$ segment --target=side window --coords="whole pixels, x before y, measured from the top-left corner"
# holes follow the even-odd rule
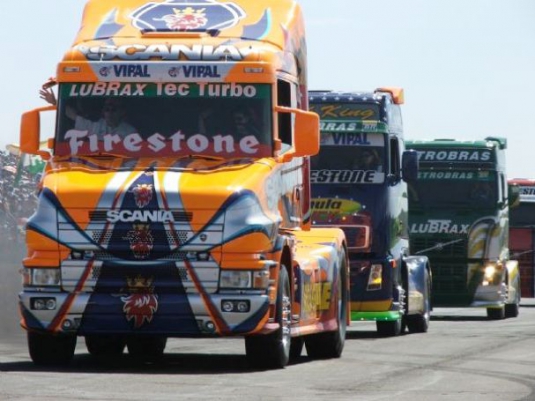
[[[282,142],[284,148],[291,147],[293,143],[292,126],[292,115],[287,113],[278,113],[278,126],[279,138]],[[293,103],[294,96],[292,94],[292,83],[279,79],[277,86],[278,95],[277,102],[278,106],[290,107],[294,106]]]
[[[508,193],[507,186],[507,181],[504,174],[500,172],[499,192],[498,196],[499,202],[506,202],[507,200]]]
[[[400,177],[400,146],[398,138],[392,136],[389,143],[390,153],[389,174],[395,177],[396,182]]]
[[[403,127],[401,110],[399,106],[397,105],[393,105],[392,108],[392,117],[391,124],[393,127],[396,133],[401,134],[403,131]]]

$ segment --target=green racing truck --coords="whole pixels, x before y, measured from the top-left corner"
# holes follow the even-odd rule
[[[419,178],[409,184],[409,204],[410,248],[416,254],[424,254],[429,257],[433,271],[433,306],[461,306],[484,307],[490,320],[518,316],[520,297],[520,279],[518,262],[510,259],[508,244],[509,228],[509,207],[518,199],[518,191],[507,184],[505,158],[507,143],[506,138],[488,137],[483,140],[469,141],[450,139],[420,140],[407,141],[407,148],[418,151],[419,167]]]

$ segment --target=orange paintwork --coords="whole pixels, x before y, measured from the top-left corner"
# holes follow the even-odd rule
[[[275,306],[281,265],[287,269],[291,287],[292,336],[338,330],[338,323],[349,320],[340,310],[339,291],[347,291],[345,251],[345,238],[341,229],[309,229],[309,156],[319,148],[319,116],[308,112],[304,27],[299,5],[291,0],[253,1],[201,0],[203,8],[183,7],[180,1],[117,0],[89,0],[76,39],[59,64],[55,80],[58,84],[58,125],[51,156],[41,183],[40,208],[28,223],[28,256],[24,262],[26,268],[60,267],[62,279],[57,312],[33,311],[28,294],[22,292],[23,327],[33,330],[79,334],[131,334],[140,329],[161,336],[242,335],[269,333],[280,328]],[[141,116],[147,107],[163,100],[180,100],[186,116],[202,114],[196,102],[220,100],[216,106],[226,107],[236,99],[258,104],[264,123],[257,132],[240,138],[238,134],[196,132],[173,126],[170,134],[165,132],[168,114]],[[130,113],[149,133],[143,136],[142,128],[126,133],[91,133],[87,126],[99,123],[90,107],[72,117],[70,108],[85,101],[100,101],[105,105],[106,94],[133,104],[138,100],[147,102]],[[184,24],[192,21],[220,26],[219,33],[182,31],[141,32],[140,25],[165,21]],[[39,110],[26,114],[20,133],[29,153],[41,139],[37,133]],[[247,311],[227,310],[229,301],[246,301]],[[213,153],[200,150],[207,141],[213,141]],[[219,129],[226,115],[214,121]],[[248,281],[261,284],[266,287],[252,288]],[[289,94],[277,93],[285,84]],[[81,322],[80,326],[64,324],[71,321]],[[222,12],[210,13],[213,6]],[[77,126],[81,118],[86,126]]]

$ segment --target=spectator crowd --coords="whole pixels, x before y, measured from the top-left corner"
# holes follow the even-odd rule
[[[25,243],[25,227],[27,220],[34,212],[37,205],[37,184],[40,180],[42,168],[42,162],[38,161],[33,163],[25,162],[18,156],[9,152],[0,150],[0,224],[2,248],[13,251],[19,244],[19,248],[23,248]]]

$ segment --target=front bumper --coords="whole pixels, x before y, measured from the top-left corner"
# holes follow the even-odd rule
[[[251,334],[266,328],[269,315],[269,299],[267,295],[235,295],[211,294],[208,298],[197,294],[137,294],[131,295],[87,293],[39,292],[23,291],[19,295],[19,304],[22,318],[21,325],[28,330],[55,333],[83,335],[96,334],[139,334],[162,335],[171,337],[192,336],[223,336]],[[222,303],[229,300],[238,302],[243,301],[249,306],[246,312],[225,312],[222,308]],[[34,310],[35,298],[55,299],[56,307],[51,310]]]
[[[485,285],[479,284],[474,295],[474,300],[470,306],[475,307],[502,307],[506,302],[508,298],[508,288],[505,283],[501,283],[496,285]]]

